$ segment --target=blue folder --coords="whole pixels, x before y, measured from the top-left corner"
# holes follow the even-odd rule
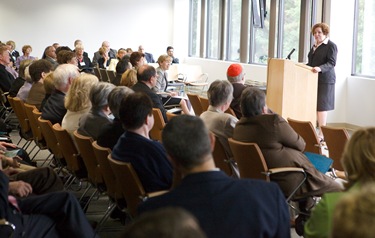
[[[333,162],[333,160],[332,159],[322,155],[314,153],[308,152],[304,152],[304,153],[306,156],[315,167],[317,170],[325,174],[330,168]]]

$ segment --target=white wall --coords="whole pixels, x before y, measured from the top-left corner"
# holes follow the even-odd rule
[[[188,53],[189,0],[141,0],[133,1],[111,0],[106,1],[98,0],[81,0],[77,1],[69,0],[62,1],[42,0],[25,1],[21,0],[13,0],[1,5],[0,12],[0,22],[2,22],[0,40],[5,41],[11,39],[15,41],[19,52],[24,44],[31,44],[33,48],[33,55],[40,58],[45,47],[55,42],[72,47],[74,40],[79,39],[84,41],[85,49],[91,57],[99,48],[103,40],[109,40],[114,49],[130,47],[136,50],[139,44],[143,44],[148,52],[153,53],[155,58],[164,53],[168,45],[173,45],[175,49],[175,54],[182,62],[201,65],[203,72],[208,73],[210,82],[216,79],[225,79],[226,71],[231,62],[218,61],[187,57]],[[330,25],[331,29],[330,37],[338,46],[338,59],[336,67],[337,81],[335,110],[328,114],[328,123],[347,123],[360,126],[371,125],[375,123],[372,103],[375,97],[371,96],[375,88],[375,81],[350,77],[351,70],[353,18],[354,0],[346,0],[344,5],[342,0],[331,0],[332,8]],[[246,79],[250,79],[265,82],[267,77],[267,68],[262,66],[243,64],[246,74]]]
[[[108,40],[114,49],[131,47],[133,50],[137,50],[139,45],[143,44],[147,52],[153,53],[155,58],[166,51],[167,46],[174,43],[173,39],[174,21],[173,0],[138,0],[134,1],[112,0],[66,0],[62,1],[42,0],[25,1],[21,0],[14,0],[1,4],[0,10],[1,34],[0,41],[14,40],[20,53],[23,45],[28,44],[33,47],[32,55],[41,57],[45,47],[55,42],[72,47],[75,39],[81,39],[90,57],[98,50],[103,40]]]

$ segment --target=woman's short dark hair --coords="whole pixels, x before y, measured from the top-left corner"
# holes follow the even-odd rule
[[[130,63],[131,63],[133,67],[137,66],[138,61],[140,61],[142,57],[146,56],[142,53],[137,51],[133,52],[132,52],[130,56]]]
[[[266,106],[265,93],[261,90],[257,88],[253,87],[246,87],[248,88],[244,89],[241,95],[241,99],[240,103],[241,111],[244,117],[251,117],[262,114],[264,106],[265,107]]]
[[[312,28],[312,32],[311,30],[312,35],[314,35],[314,32],[316,28],[321,28],[324,35],[328,35],[330,30],[329,27],[329,25],[325,23],[319,23],[315,24]]]
[[[119,74],[123,74],[126,70],[131,68],[129,64],[130,61],[127,59],[123,59],[119,61],[116,66],[116,73]]]

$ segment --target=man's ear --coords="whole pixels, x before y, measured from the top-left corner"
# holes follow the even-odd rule
[[[209,132],[209,136],[211,147],[211,152],[215,151],[214,150],[215,144],[216,139],[214,134],[211,132]]]

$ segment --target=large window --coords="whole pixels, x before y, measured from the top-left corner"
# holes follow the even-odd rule
[[[285,59],[294,47],[295,51],[290,58],[294,61],[298,61],[299,32],[300,26],[301,0],[284,0],[283,23],[283,34],[282,55]]]
[[[252,27],[253,31],[253,34],[254,38],[250,38],[250,42],[255,42],[252,44],[250,43],[250,47],[252,54],[250,54],[250,63],[265,64],[267,64],[268,55],[269,33],[269,20],[270,4],[270,0],[267,0],[260,3],[265,3],[266,6],[263,6],[266,10],[264,14],[264,19],[263,28],[258,28]],[[251,5],[250,8],[251,10]]]
[[[189,56],[199,56],[200,47],[200,31],[201,5],[201,1],[199,0],[191,0],[190,3],[190,25],[189,38],[190,36],[189,43]]]
[[[355,58],[353,74],[357,75],[370,76],[375,76],[375,43],[375,27],[374,29],[375,21],[375,2],[372,0],[356,0],[356,36],[354,48],[354,60]]]
[[[220,23],[221,15],[220,13],[221,9],[220,4],[221,0],[208,0],[207,17],[207,57],[210,58],[215,59],[219,59],[220,41]]]
[[[298,61],[300,43],[304,45],[309,44],[308,40],[300,39],[300,31],[306,29],[306,23],[300,24],[302,11],[306,12],[301,3],[308,1],[310,5],[313,0],[207,0],[203,1],[195,0],[190,0],[190,35],[189,50],[190,56],[199,56],[214,59],[232,61],[236,61],[244,63],[267,64],[269,57],[286,58],[290,51],[294,48],[296,52],[292,56],[292,61]],[[252,9],[262,9],[253,16]],[[271,44],[272,49],[268,50]],[[265,17],[263,21],[260,17]]]
[[[230,2],[229,0],[228,13],[228,37],[227,56],[227,60],[232,61],[239,61],[240,57],[240,47],[241,25],[241,8],[242,0],[231,0]]]

